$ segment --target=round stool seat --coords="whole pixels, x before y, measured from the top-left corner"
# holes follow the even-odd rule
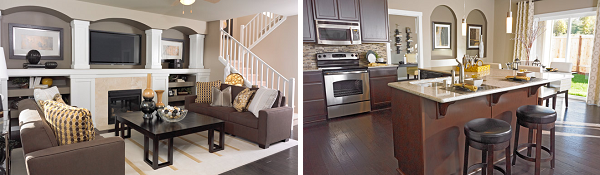
[[[550,108],[537,105],[526,105],[518,108],[516,113],[518,120],[524,121],[529,123],[544,124],[553,123],[557,120],[557,115],[556,111]]]
[[[486,118],[479,118],[470,121],[465,124],[464,129],[466,136],[470,139],[481,143],[488,144],[493,144],[502,143],[510,140],[512,135],[511,132],[512,132],[511,125],[504,121],[498,119]]]

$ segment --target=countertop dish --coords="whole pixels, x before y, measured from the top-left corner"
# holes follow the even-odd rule
[[[445,80],[450,81],[450,77],[398,82],[388,83],[388,86],[400,90],[426,98],[437,102],[444,103],[456,101],[481,96],[528,87],[566,79],[570,79],[574,77],[571,73],[549,72],[535,72],[535,78],[530,81],[517,81],[507,80],[505,76],[515,75],[519,71],[512,70],[492,69],[490,75],[484,77],[483,86],[495,87],[493,88],[479,90],[476,92],[457,92],[440,84]],[[469,77],[471,73],[464,73]],[[439,68],[435,70],[442,71]],[[440,72],[444,74],[448,72]]]

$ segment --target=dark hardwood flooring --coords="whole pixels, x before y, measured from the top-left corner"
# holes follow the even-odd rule
[[[221,174],[223,175],[270,175],[293,174],[298,174],[298,145],[293,147],[272,155],[250,163],[240,167],[234,169]],[[298,140],[298,126],[294,126],[294,131],[292,139]]]
[[[305,174],[387,174],[400,174],[396,171],[397,161],[393,156],[392,127],[390,110],[379,111],[334,119],[324,122],[305,126],[303,139],[304,151],[303,169]],[[585,175],[600,174],[600,107],[586,105],[584,101],[570,100],[569,108],[565,110],[562,98],[558,98],[557,109],[559,115],[556,125],[556,169],[550,169],[550,162],[542,163],[542,174],[573,175]],[[518,159],[517,163],[512,169],[512,174],[523,175],[534,173],[534,164]],[[549,147],[549,132],[545,131],[541,142]],[[482,154],[478,151],[471,151],[471,154]],[[497,164],[502,167],[506,164],[502,161]],[[542,157],[548,156],[542,153]]]

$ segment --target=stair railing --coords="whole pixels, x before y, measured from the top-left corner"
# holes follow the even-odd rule
[[[269,12],[262,12],[255,15],[253,19],[249,21],[246,25],[241,25],[240,32],[240,42],[245,46],[250,49],[251,49],[269,34],[276,28],[284,21],[285,21],[287,17]]]
[[[263,86],[281,91],[288,101],[286,104],[289,106],[294,107],[295,82],[295,78],[286,78],[252,52],[240,42],[225,31],[221,29],[220,55],[219,59],[226,67],[225,69],[226,73],[224,79],[229,74],[226,72],[240,73],[244,78],[245,84],[248,88],[255,84],[259,87]]]

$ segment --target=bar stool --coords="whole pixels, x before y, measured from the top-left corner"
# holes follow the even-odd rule
[[[501,120],[489,118],[479,118],[467,122],[464,126],[464,130],[466,137],[463,170],[463,175],[467,175],[467,173],[477,168],[482,168],[482,174],[485,175],[486,172],[493,174],[494,168],[506,175],[511,174],[510,157],[510,140],[512,136],[511,124]],[[469,147],[472,147],[482,151],[482,162],[468,167],[468,159]],[[505,149],[506,155],[506,170],[494,165],[494,151],[497,151]]]
[[[535,105],[526,105],[518,108],[516,113],[517,117],[517,124],[515,141],[515,145],[513,153],[515,156],[513,156],[512,165],[515,165],[517,156],[527,161],[531,162],[535,162],[535,175],[540,175],[540,170],[541,162],[551,161],[551,168],[555,169],[555,122],[557,117],[557,113],[553,109],[546,107]],[[519,136],[519,131],[521,126],[529,128],[528,143],[518,144]],[[550,149],[541,145],[542,141],[542,130],[550,130]],[[516,150],[527,147],[527,157],[521,154]],[[545,150],[551,157],[541,159],[541,150]],[[532,137],[534,128],[537,130],[535,137],[536,137],[536,144],[532,143]],[[535,158],[531,157],[531,150],[534,146],[536,153]]]

